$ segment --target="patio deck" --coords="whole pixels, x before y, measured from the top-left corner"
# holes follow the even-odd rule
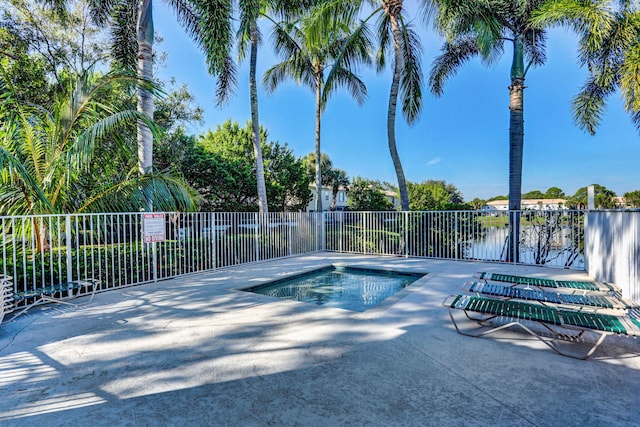
[[[371,425],[389,426],[458,425],[640,425],[640,346],[637,340],[609,336],[591,360],[581,361],[559,356],[530,336],[508,332],[479,340],[457,334],[442,303],[447,294],[456,293],[475,271],[496,271],[556,278],[586,278],[583,272],[507,265],[384,257],[353,256],[322,253],[257,264],[241,266],[98,294],[90,304],[77,307],[50,305],[33,309],[15,321],[0,326],[0,426],[64,425],[155,426],[165,425],[302,426]],[[271,278],[330,263],[392,267],[430,273],[382,307],[361,313],[282,300],[236,290]]]

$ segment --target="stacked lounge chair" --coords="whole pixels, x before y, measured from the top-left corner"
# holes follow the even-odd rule
[[[444,302],[456,330],[461,334],[476,337],[487,335],[507,328],[516,327],[532,335],[561,355],[582,359],[590,358],[607,336],[613,334],[635,337],[640,336],[640,319],[629,314],[631,310],[638,308],[638,303],[613,295],[620,290],[613,285],[586,281],[558,281],[547,279],[491,273],[480,273],[476,276],[485,282],[469,282],[462,288],[469,293],[449,296]],[[584,342],[583,337],[588,332],[593,334],[598,338],[582,352],[568,351],[558,345],[558,341]],[[464,330],[460,328],[453,314],[457,310],[463,311],[468,319],[477,322],[478,328],[471,330]],[[563,294],[559,289],[570,290]],[[491,279],[500,283],[490,283]]]

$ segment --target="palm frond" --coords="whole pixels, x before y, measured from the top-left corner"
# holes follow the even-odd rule
[[[640,42],[636,42],[625,52],[623,61],[620,67],[619,76],[620,74],[620,86],[625,102],[625,108],[629,113],[634,114],[640,111]]]
[[[98,14],[94,19],[101,21],[107,18],[102,14],[110,14],[112,21],[110,38],[111,44],[111,51],[114,58],[121,66],[135,71],[137,67],[138,45],[137,36],[136,32],[138,15],[138,2],[132,1],[105,2],[93,0],[96,6],[92,7],[93,11]],[[103,11],[99,8],[102,4],[110,6]],[[116,3],[111,5],[108,3]]]
[[[192,188],[181,179],[177,178],[173,174],[158,173],[139,175],[132,173],[128,179],[100,191],[87,200],[83,205],[79,207],[78,212],[104,212],[123,211],[136,212],[146,208],[148,199],[152,201],[155,210],[162,211],[195,211],[199,202]]]
[[[402,111],[407,123],[411,124],[416,120],[422,109],[422,82],[423,76],[420,55],[421,46],[417,35],[407,23],[402,20],[401,31],[402,37],[401,41],[403,60],[403,64],[400,77],[400,90],[399,94],[402,102]]]
[[[377,33],[379,44],[375,59],[376,63],[376,71],[379,73],[383,71],[386,67],[386,58],[387,52],[391,49],[392,41],[390,17],[386,14],[381,14],[377,23]]]
[[[587,131],[589,134],[594,135],[604,112],[606,107],[606,99],[612,92],[613,87],[601,87],[592,76],[586,83],[573,101],[574,118],[579,127],[583,130]]]
[[[193,12],[198,18],[197,26],[187,27],[196,43],[204,53],[209,73],[217,79],[215,92],[218,105],[222,105],[228,102],[237,84],[236,75],[236,66],[231,56],[234,44],[234,38],[232,26],[233,10],[231,0],[191,0],[193,5]]]
[[[365,103],[367,96],[367,89],[365,84],[358,76],[348,69],[342,68],[336,70],[332,76],[332,80],[326,84],[322,95],[323,105],[326,105],[326,100],[328,100],[329,96],[336,91],[338,87],[345,87],[347,90],[360,106]]]
[[[433,62],[429,80],[429,85],[433,94],[440,97],[443,93],[444,85],[446,81],[455,75],[460,67],[467,61],[474,56],[479,55],[479,51],[476,41],[471,37],[466,37],[450,42],[446,42],[442,49],[442,53],[435,58]]]

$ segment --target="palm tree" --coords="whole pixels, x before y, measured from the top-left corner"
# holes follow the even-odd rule
[[[403,0],[326,0],[314,13],[316,37],[328,28],[333,28],[341,22],[351,22],[362,12],[370,6],[374,9],[354,30],[354,34],[362,31],[374,17],[378,17],[377,36],[379,40],[379,47],[376,57],[376,63],[379,73],[385,68],[389,51],[393,53],[393,71],[387,109],[387,136],[389,149],[397,177],[402,210],[409,210],[408,192],[404,172],[397,148],[395,128],[398,98],[402,105],[402,112],[407,122],[411,124],[417,119],[422,108],[422,75],[420,57],[421,46],[417,35],[405,15]],[[343,53],[349,50],[350,39],[343,48]],[[337,57],[336,66],[340,66],[342,59],[342,55]]]
[[[574,118],[581,129],[594,135],[604,112],[607,98],[618,90],[622,93],[625,103],[624,108],[630,115],[636,127],[640,130],[640,7],[638,3],[623,0],[611,1],[556,0],[547,2],[534,14],[533,22],[538,26],[557,24],[562,24],[573,29],[580,36],[579,51],[580,64],[586,67],[589,73],[585,84],[573,101]]]
[[[139,78],[149,81],[153,81],[153,49],[154,33],[152,0],[102,0],[90,2],[94,21],[103,27],[109,23],[111,27],[112,46],[111,50],[118,67],[136,70]],[[153,134],[144,121],[137,120],[138,168],[140,175],[153,172]],[[154,108],[154,96],[144,85],[138,87],[137,100],[137,109],[139,113],[147,117],[153,118]],[[148,204],[147,209],[152,211],[152,206]],[[65,4],[64,0],[57,0],[61,4]]]
[[[329,172],[328,183],[332,189],[332,194],[331,211],[335,210],[337,203],[337,195],[341,187],[347,189],[350,183],[350,181],[345,171],[340,169],[331,169]]]
[[[164,210],[190,210],[196,204],[190,188],[180,180],[160,174],[138,175],[135,170],[120,175],[117,179],[107,180],[101,174],[103,161],[94,157],[98,145],[114,144],[114,151],[127,153],[130,145],[121,135],[129,122],[143,120],[152,131],[157,132],[152,120],[134,110],[119,110],[108,102],[106,94],[119,85],[141,83],[133,74],[113,72],[97,79],[90,73],[72,83],[68,91],[55,100],[50,111],[43,107],[23,104],[16,101],[12,89],[2,82],[0,96],[5,102],[0,112],[0,163],[4,166],[0,175],[0,214],[45,214],[79,212],[137,211],[146,206],[147,199]],[[143,81],[148,91],[153,91],[153,86]],[[42,237],[45,233],[35,233]]]
[[[509,130],[509,192],[510,226],[508,260],[517,262],[519,258],[519,231],[521,199],[522,164],[524,137],[524,100],[525,78],[530,67],[542,65],[545,60],[545,47],[546,35],[543,29],[533,27],[530,22],[532,14],[548,0],[529,0],[514,2],[510,0],[481,0],[462,2],[450,0],[437,0],[439,10],[436,24],[447,39],[441,53],[434,61],[429,81],[432,93],[438,96],[442,95],[444,83],[467,61],[473,57],[478,56],[488,65],[504,54],[506,42],[512,55],[509,92],[510,125]]]
[[[340,53],[348,35],[347,28],[329,32],[322,40],[314,41],[308,35],[305,21],[293,23],[282,23],[275,26],[273,35],[276,52],[286,58],[283,62],[275,65],[266,71],[263,82],[269,92],[274,92],[281,83],[290,78],[309,87],[315,94],[315,159],[322,159],[321,146],[321,117],[326,107],[329,96],[340,86],[345,86],[360,105],[366,99],[366,85],[345,65],[360,62],[369,62],[369,51],[370,43],[366,32],[358,32],[359,37],[351,42],[349,51],[344,54],[344,61],[333,69],[330,80],[325,78],[325,71],[332,66],[333,59]],[[321,162],[315,161],[316,198],[316,212],[322,212],[322,183]]]
[[[268,207],[261,147],[257,86],[257,55],[261,37],[258,25],[259,18],[271,13],[282,18],[297,16],[316,1],[312,0],[232,0],[170,0],[177,10],[179,18],[196,42],[204,52],[210,73],[217,78],[216,94],[220,105],[227,102],[236,84],[236,65],[231,57],[236,43],[240,59],[244,59],[249,49],[249,93],[251,110],[252,134],[256,167],[256,175],[259,209],[262,214],[268,212]],[[234,35],[234,25],[237,21],[237,30]],[[237,4],[237,15],[233,10]]]

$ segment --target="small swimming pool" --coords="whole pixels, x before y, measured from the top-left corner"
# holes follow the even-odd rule
[[[424,276],[422,273],[410,273],[337,266],[331,266],[285,279],[278,280],[242,290],[270,296],[287,299],[363,312],[379,304],[392,295]]]

